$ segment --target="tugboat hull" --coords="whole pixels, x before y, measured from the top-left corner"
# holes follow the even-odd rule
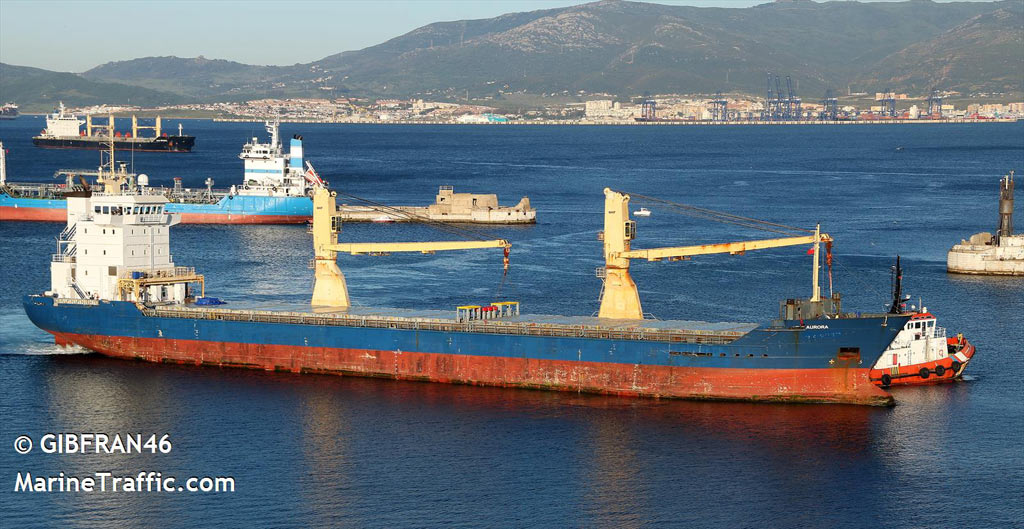
[[[947,357],[932,361],[915,364],[897,366],[884,369],[871,369],[870,378],[873,383],[880,387],[885,388],[892,386],[917,385],[928,385],[952,382],[961,378],[968,364],[976,353],[976,348],[965,339],[955,338],[947,338],[947,346],[950,353]]]

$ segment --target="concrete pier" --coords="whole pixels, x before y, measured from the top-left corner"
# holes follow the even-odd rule
[[[1000,196],[998,209],[999,217],[999,224],[995,235],[987,232],[977,233],[953,246],[947,256],[947,272],[980,275],[999,275],[1024,276],[1024,235],[1013,235],[1014,183],[1012,172],[1000,181]]]

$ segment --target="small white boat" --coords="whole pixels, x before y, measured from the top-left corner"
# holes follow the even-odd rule
[[[390,223],[394,222],[394,218],[390,216],[386,215],[383,215],[373,218],[371,222],[378,223]]]
[[[646,208],[640,208],[640,209],[633,212],[634,217],[635,216],[642,217],[648,217],[651,215],[651,211]]]

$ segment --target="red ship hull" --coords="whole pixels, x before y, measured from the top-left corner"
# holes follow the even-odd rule
[[[614,395],[688,399],[893,405],[893,396],[871,383],[868,368],[808,369],[726,369],[568,361],[525,358],[440,354],[404,351],[292,346],[55,333],[58,345],[75,344],[108,356],[154,362],[245,368],[278,371],[360,376],[434,382],[553,390]]]
[[[0,206],[0,220],[9,221],[43,221],[66,222],[67,218],[67,213],[65,208],[36,208],[18,207]]]
[[[185,224],[300,224],[307,223],[312,217],[300,215],[249,215],[227,214],[211,214],[181,213],[181,222]]]
[[[873,383],[880,387],[911,385],[927,385],[951,382],[961,377],[968,364],[976,352],[975,346],[965,339],[961,342],[956,338],[947,338],[947,344],[959,349],[956,354],[934,361],[915,364],[903,365],[893,369],[871,369],[870,378]]]

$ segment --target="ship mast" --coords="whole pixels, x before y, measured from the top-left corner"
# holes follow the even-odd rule
[[[120,188],[128,177],[126,170],[122,170],[119,174],[116,170],[115,153],[114,122],[112,115],[107,126],[109,139],[108,146],[110,148],[101,151],[101,164],[98,169],[97,178],[97,184],[103,185],[103,192],[107,194],[116,194],[120,192]]]
[[[900,314],[902,311],[903,296],[902,298],[902,270],[900,260],[900,256],[898,255],[895,267],[892,269],[893,273],[892,282],[893,299],[889,311],[890,314]]]
[[[6,151],[3,146],[3,142],[0,142],[0,186],[6,185]]]

